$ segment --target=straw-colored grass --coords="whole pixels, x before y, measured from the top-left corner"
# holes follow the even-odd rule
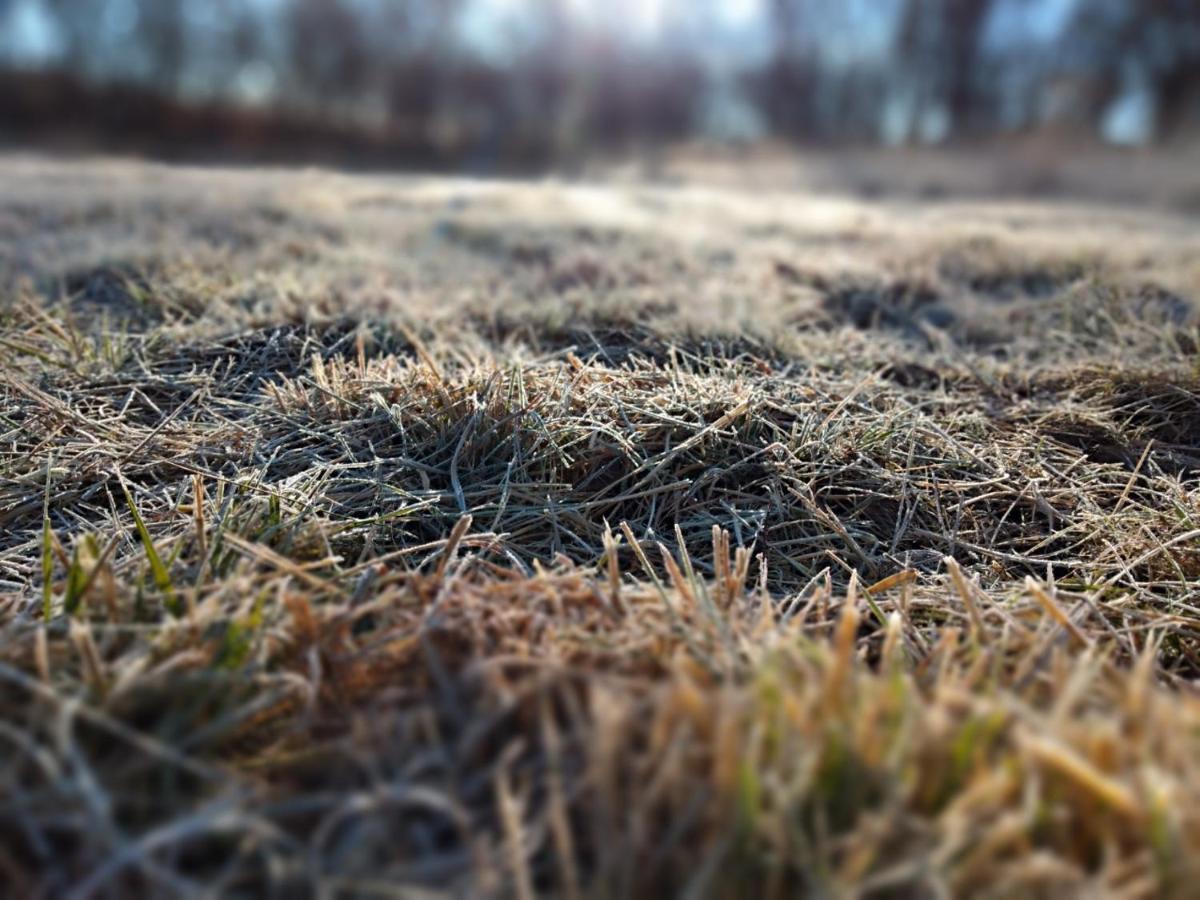
[[[1200,873],[1200,608],[1200,383],[1196,222],[1167,213],[1090,206],[894,205],[683,187],[577,187],[162,169],[120,163],[58,164],[15,158],[0,165],[0,270],[6,278],[0,337],[0,883],[14,896],[216,895],[377,896],[410,890],[464,896],[1187,896]]]

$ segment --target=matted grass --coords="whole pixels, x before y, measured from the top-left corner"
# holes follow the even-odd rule
[[[564,186],[191,170],[9,159],[2,166],[0,270],[8,280],[0,329],[0,878],[15,895],[215,894],[371,896],[410,890],[501,896],[955,895],[1187,895],[1200,851],[1200,609],[1200,336],[1193,301],[1200,289],[1195,221],[1168,213],[1083,205],[895,204],[695,188]]]

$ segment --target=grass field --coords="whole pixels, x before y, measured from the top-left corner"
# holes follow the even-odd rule
[[[1187,896],[1200,875],[1200,696],[1200,220],[1182,208],[935,198],[859,200],[792,189],[494,182],[169,168],[122,162],[63,163],[8,156],[0,164],[0,890],[13,896],[219,895],[272,896]]]

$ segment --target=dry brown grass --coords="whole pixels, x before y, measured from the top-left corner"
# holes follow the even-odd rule
[[[1187,895],[1200,849],[1200,608],[1200,384],[1195,221],[1165,213],[1083,205],[883,204],[687,187],[519,185],[9,161],[4,162],[0,429],[0,878],[15,895],[387,894],[404,888],[461,895],[727,896],[747,893],[880,896]]]

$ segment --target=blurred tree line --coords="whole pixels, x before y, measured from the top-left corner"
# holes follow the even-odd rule
[[[157,118],[186,122],[178,106],[208,109],[207,128],[263,130],[262,121],[304,120],[342,136],[353,133],[404,143],[417,154],[486,163],[515,158],[576,155],[594,148],[644,147],[695,136],[753,139],[768,136],[797,140],[928,141],[1055,127],[1134,141],[1164,138],[1200,121],[1200,0],[759,0],[737,28],[722,23],[723,0],[660,0],[654,35],[640,34],[625,21],[638,0],[614,0],[607,13],[585,15],[578,0],[135,0],[0,0],[0,56],[16,89],[0,93],[0,117],[13,126],[63,114],[55,105],[76,105],[75,117],[93,115],[102,130],[121,126],[105,119],[104,103],[119,103],[125,126],[152,129]],[[59,78],[57,94],[42,81]]]

